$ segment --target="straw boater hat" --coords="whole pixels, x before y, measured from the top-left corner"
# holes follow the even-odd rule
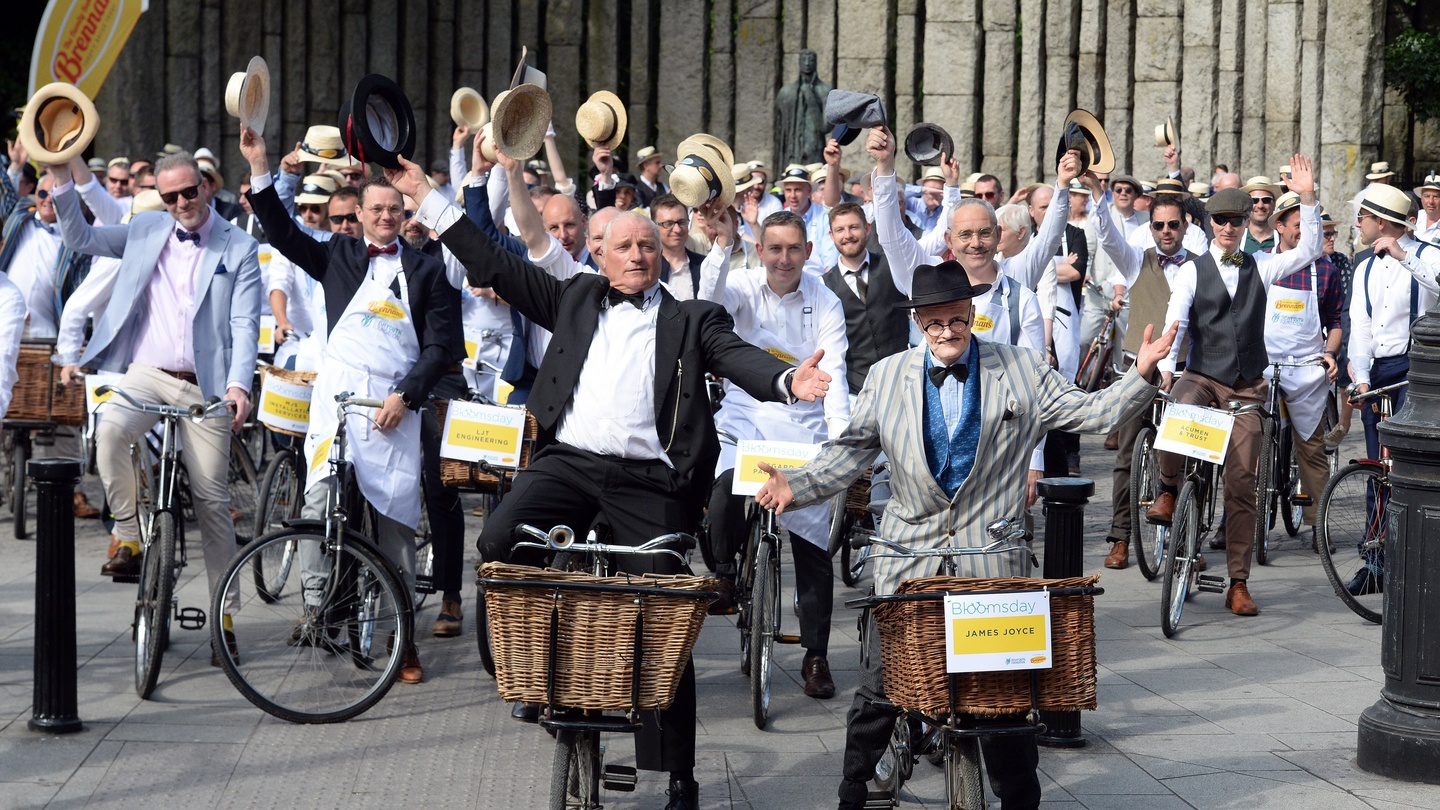
[[[42,86],[27,103],[19,125],[19,138],[30,158],[41,164],[62,164],[81,154],[89,145],[98,131],[100,120],[92,100],[71,83],[57,82]]]
[[[525,160],[531,157],[541,148],[552,117],[552,105],[548,94],[536,84],[521,84],[504,94],[492,108],[492,119],[491,124],[497,151],[515,160]]]
[[[1151,191],[1145,192],[1150,195],[1167,194],[1175,194],[1182,195],[1187,193],[1187,189],[1178,179],[1166,177],[1158,180]]]
[[[811,180],[812,184],[817,184],[828,176],[828,166],[821,166],[820,168],[811,173]],[[849,178],[850,173],[842,167],[839,170],[841,181],[843,183]]]
[[[1372,184],[1362,192],[1359,202],[1359,207],[1381,218],[1409,228],[1408,216],[1411,212],[1411,201],[1404,191],[1386,184]]]
[[[740,163],[732,164],[732,177],[735,183],[735,193],[738,197],[740,193],[758,185],[763,181],[755,177],[748,164]]]
[[[332,178],[322,174],[315,174],[304,177],[301,186],[294,199],[295,204],[327,204],[331,195],[338,189],[338,185]]]
[[[245,70],[231,75],[225,93],[225,102],[227,113],[240,120],[242,127],[251,129],[258,135],[263,136],[270,102],[270,79],[267,64],[261,56],[251,58]]]
[[[1386,179],[1395,175],[1388,165],[1388,162],[1381,161],[1370,164],[1370,172],[1365,176],[1367,180],[1376,181]]]
[[[1089,170],[1099,173],[1109,173],[1115,169],[1115,156],[1103,127],[1093,114],[1083,109],[1076,109],[1068,115],[1062,127],[1062,133],[1056,154],[1056,163],[1070,150],[1077,150],[1080,156],[1081,172]]]
[[[789,164],[779,178],[779,182],[782,186],[787,183],[804,183],[812,186],[811,173],[805,166],[798,164]]]
[[[159,193],[156,189],[145,189],[133,196],[130,211],[122,217],[121,224],[127,224],[138,214],[149,212],[155,212],[164,210],[164,205]]]
[[[636,151],[635,158],[635,169],[638,170],[647,162],[651,160],[664,160],[664,155],[657,150],[654,146],[645,146]]]
[[[773,175],[768,165],[762,161],[754,160],[747,163],[751,171],[760,173],[763,177],[762,183],[768,183]]]
[[[688,138],[677,147],[677,162],[670,174],[670,186],[675,197],[688,207],[696,208],[716,200],[722,206],[728,206],[734,200],[735,186],[733,175],[725,173],[734,163],[733,154],[729,146],[719,139],[701,132]]]
[[[450,115],[457,127],[466,127],[472,131],[477,130],[490,120],[490,113],[488,105],[476,90],[470,87],[461,87],[452,94],[450,109]]]
[[[223,188],[225,184],[223,175],[220,171],[213,158],[197,158],[197,164],[201,172],[208,175],[217,188]]]
[[[590,147],[594,148],[602,146],[612,150],[618,147],[624,138],[628,122],[625,106],[615,94],[605,89],[592,94],[587,101],[577,109],[575,121],[577,131]]]
[[[484,124],[480,131],[483,137],[481,145],[481,152],[483,157],[487,160],[493,163],[498,162],[498,154],[495,148],[495,143],[493,129],[493,121]]]
[[[1267,191],[1274,197],[1280,196],[1281,192],[1279,187],[1268,176],[1255,176],[1250,178],[1247,182],[1240,190],[1248,194],[1254,191]]]
[[[353,164],[345,145],[338,127],[325,125],[316,125],[308,128],[299,148],[299,159],[304,162],[312,162],[345,167]]]
[[[1282,182],[1287,182],[1292,175],[1292,166],[1288,164],[1280,167],[1277,171],[1277,177],[1281,179]]]
[[[1298,193],[1294,192],[1286,192],[1277,199],[1273,212],[1270,216],[1269,221],[1272,225],[1278,221],[1282,215],[1292,210],[1298,209],[1301,203]]]
[[[1433,171],[1427,174],[1422,185],[1416,189],[1417,197],[1420,191],[1429,190],[1440,191],[1440,172]]]
[[[1212,190],[1210,184],[1202,181],[1198,181],[1190,184],[1187,189],[1189,193],[1201,199],[1205,199],[1211,194]]]
[[[106,162],[103,158],[97,157],[93,157],[88,161],[87,166],[92,172],[104,172],[109,168]]]
[[[1167,116],[1166,121],[1162,124],[1155,126],[1155,137],[1156,145],[1160,147],[1175,146],[1176,150],[1179,151],[1179,146],[1178,131],[1175,126],[1172,116]]]
[[[360,79],[340,113],[340,130],[349,152],[363,162],[372,162],[386,168],[400,169],[399,156],[410,160],[415,152],[417,126],[413,108],[402,90],[392,79],[379,74],[368,74]]]

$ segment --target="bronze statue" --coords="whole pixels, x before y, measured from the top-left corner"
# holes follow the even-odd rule
[[[781,88],[776,96],[775,138],[776,170],[781,171],[789,164],[810,164],[822,161],[829,128],[826,123],[824,112],[825,98],[833,88],[817,77],[817,54],[809,49],[799,52],[799,76],[796,81]]]

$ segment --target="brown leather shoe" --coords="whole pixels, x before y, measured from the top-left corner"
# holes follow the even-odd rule
[[[108,549],[106,553],[107,558],[113,558],[119,550],[121,546],[121,540],[120,542],[113,532],[110,536],[110,541]]]
[[[399,677],[400,682],[408,684],[420,684],[423,679],[423,669],[419,660],[416,647],[412,644],[406,647]]]
[[[1160,492],[1152,505],[1146,513],[1146,518],[1151,524],[1166,525],[1171,525],[1175,508],[1175,496],[1168,492]]]
[[[444,599],[433,629],[433,636],[445,638],[459,636],[462,630],[462,612],[460,602]]]
[[[78,519],[97,519],[100,515],[100,510],[90,503],[83,492],[75,492],[73,496],[73,508],[74,516]]]
[[[1118,430],[1107,435],[1103,446],[1105,450],[1112,451],[1116,451],[1119,449],[1118,442]]]
[[[718,598],[709,605],[708,615],[728,615],[736,613],[736,607],[734,595],[734,582],[724,576],[717,578],[714,590],[719,594]]]
[[[1231,610],[1234,614],[1242,616],[1258,616],[1259,610],[1249,593],[1246,581],[1234,581],[1228,590],[1226,598],[1226,607]]]
[[[127,546],[121,546],[112,558],[102,566],[100,572],[102,576],[139,576],[141,565],[141,557]]]
[[[834,683],[829,671],[827,658],[820,656],[805,656],[802,665],[802,674],[804,678],[804,691],[807,696],[823,699],[828,699],[833,697],[836,691]]]
[[[1128,555],[1128,541],[1124,540],[1116,540],[1111,545],[1111,550],[1104,561],[1104,567],[1112,569],[1123,569],[1129,566]]]
[[[1208,564],[1204,555],[1205,554],[1197,554],[1194,560],[1194,570],[1197,572],[1202,572],[1208,569]]]

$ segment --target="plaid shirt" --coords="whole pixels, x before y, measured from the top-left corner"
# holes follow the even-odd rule
[[[1321,327],[1326,330],[1340,328],[1346,299],[1345,280],[1340,272],[1330,260],[1323,256],[1314,263],[1314,274],[1319,287],[1317,294]],[[1307,268],[1279,280],[1274,285],[1282,288],[1307,291],[1311,289],[1311,270]]]

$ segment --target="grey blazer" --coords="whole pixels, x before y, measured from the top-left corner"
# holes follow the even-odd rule
[[[984,526],[996,519],[1020,516],[1025,510],[1026,476],[1032,451],[1049,429],[1102,434],[1143,411],[1157,391],[1133,370],[1110,388],[1088,395],[1067,381],[1031,349],[982,341],[979,354],[982,420],[975,467],[953,497],[948,499],[928,468],[924,447],[923,416],[924,345],[887,357],[873,366],[858,399],[850,425],[840,437],[824,446],[815,459],[788,476],[797,507],[820,502],[846,489],[883,450],[890,460],[892,496],[880,527],[881,537],[913,548],[980,547],[989,543]],[[872,558],[876,593],[891,593],[902,580],[937,573],[938,559]],[[1032,572],[1028,552],[961,557],[960,576],[1026,576]]]
[[[257,241],[213,212],[214,222],[195,284],[196,305],[193,318],[194,352],[198,385],[206,398],[223,396],[230,380],[249,385],[255,374],[262,284]],[[146,289],[166,240],[178,225],[169,212],[147,212],[136,216],[130,224],[96,227],[85,223],[73,188],[53,198],[65,245],[85,254],[122,259],[106,307],[80,360],[80,365],[124,373],[132,361],[136,336],[146,308]]]

